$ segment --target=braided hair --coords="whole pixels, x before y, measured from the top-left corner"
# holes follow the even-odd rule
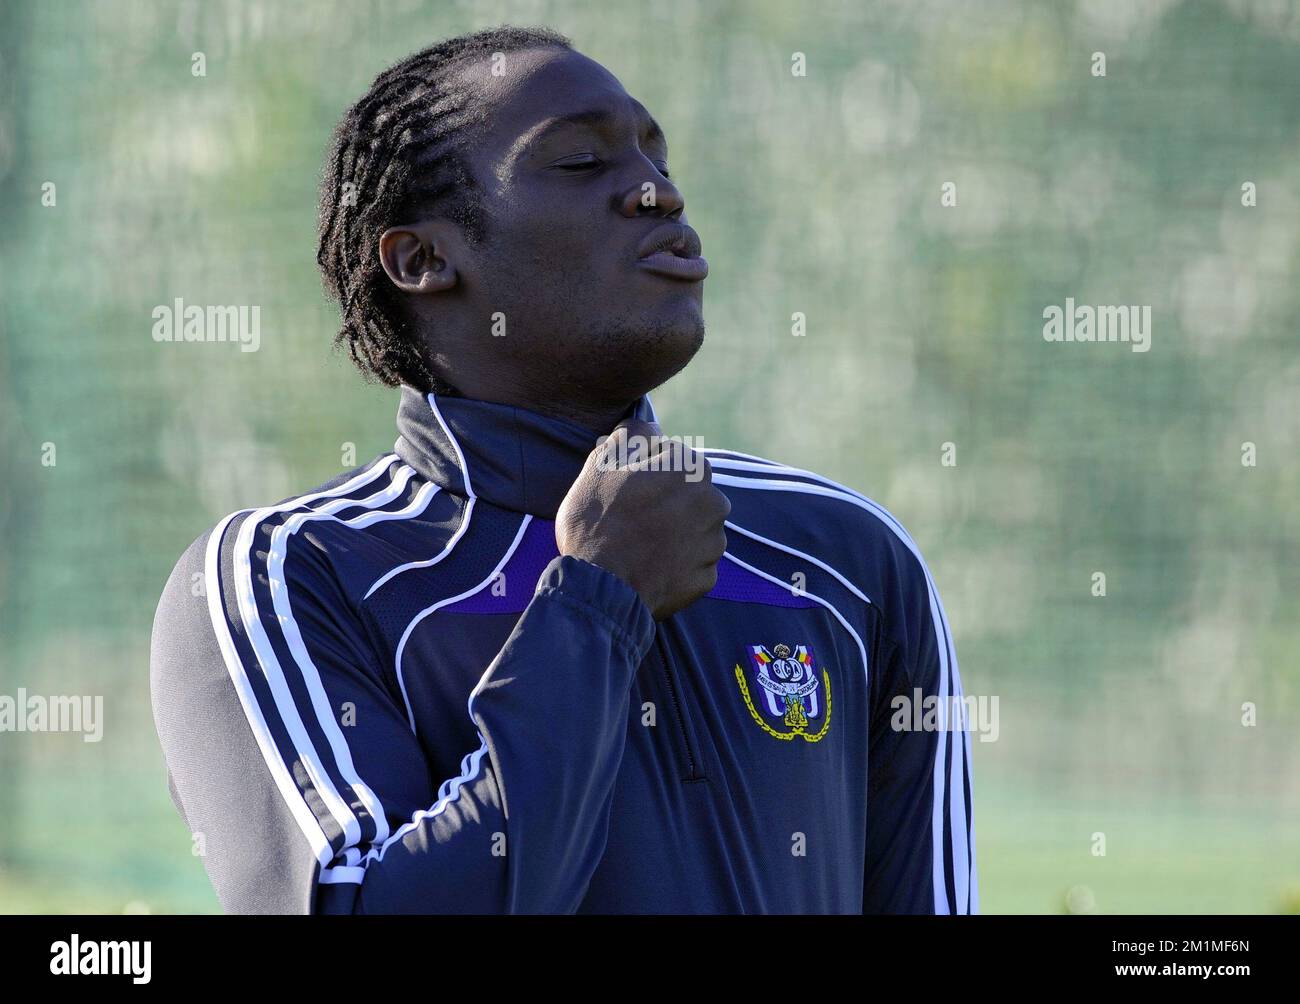
[[[433,372],[412,322],[379,260],[379,238],[389,226],[434,213],[458,223],[470,244],[484,239],[481,192],[464,159],[465,145],[474,128],[486,124],[472,88],[460,84],[453,75],[468,58],[537,47],[572,48],[567,38],[548,29],[501,26],[445,40],[411,55],[377,76],[368,92],[349,109],[333,134],[320,192],[317,260],[328,292],[340,305],[342,323],[334,344],[345,347],[362,373],[391,387],[404,383],[426,392],[457,393]]]

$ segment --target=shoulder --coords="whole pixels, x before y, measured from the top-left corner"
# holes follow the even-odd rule
[[[815,472],[762,457],[729,450],[705,449],[715,485],[726,494],[733,507],[727,528],[730,549],[743,549],[752,554],[778,551],[821,568],[889,617],[910,619],[912,611],[927,605],[932,583],[921,550],[901,521],[888,509],[861,492]]]
[[[317,533],[300,533],[305,526],[319,532],[323,521],[342,531],[363,529],[367,524],[361,517],[401,503],[407,493],[413,472],[389,453],[304,492],[264,506],[252,505],[227,514],[199,535],[180,556],[165,586],[155,619],[155,637],[162,626],[184,627],[224,612],[229,616],[238,613],[241,602],[250,609],[273,608],[274,586],[290,581],[312,587],[304,595],[319,597],[332,591],[346,592],[346,586]],[[195,605],[195,598],[209,601]]]
[[[713,481],[731,500],[734,511],[791,531],[824,538],[831,548],[842,548],[845,536],[851,534],[855,545],[878,554],[908,554],[914,563],[922,560],[915,541],[899,519],[885,507],[858,490],[813,471],[761,457],[729,450],[707,449],[702,451],[711,464]]]

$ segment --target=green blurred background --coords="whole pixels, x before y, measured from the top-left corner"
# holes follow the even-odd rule
[[[954,628],[967,693],[1000,697],[1000,738],[974,744],[978,864],[984,912],[1300,912],[1300,637],[1297,427],[1300,204],[1300,6],[1266,0],[751,2],[121,2],[0,5],[0,331],[0,694],[104,694],[105,738],[0,733],[0,911],[216,911],[217,903],[168,795],[148,699],[148,648],[153,607],[174,561],[193,538],[231,509],[276,500],[336,475],[351,442],[359,463],[392,446],[395,393],[364,384],[330,345],[336,322],[314,272],[315,197],[324,146],[333,123],[385,65],[438,38],[502,22],[552,25],[613,71],[667,129],[674,169],[710,261],[707,346],[689,370],[653,395],[667,430],[816,469],[873,496],[900,516],[929,558]],[[1069,297],[1080,303],[1151,305],[1153,349],[1045,343],[1042,310]],[[181,295],[188,303],[261,305],[261,349],[153,342],[151,310]],[[941,185],[957,184],[957,207],[940,206]],[[807,314],[808,335],[791,337],[792,313]],[[1092,76],[1092,52],[1106,52],[1107,77]],[[1255,702],[1259,724],[1242,726],[1242,703]],[[1107,596],[1092,596],[1093,572],[1107,574]],[[1256,185],[1258,206],[1241,205],[1242,183]],[[1245,441],[1257,444],[1258,466],[1242,466]],[[940,465],[943,443],[955,443],[957,466]],[[807,76],[791,75],[794,52],[806,54]],[[41,205],[43,183],[57,185],[55,207]],[[41,465],[43,443],[56,444],[56,466]],[[206,55],[206,77],[190,73],[195,51]]]

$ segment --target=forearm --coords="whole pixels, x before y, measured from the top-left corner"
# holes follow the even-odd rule
[[[322,884],[317,898],[320,912],[555,913],[576,909],[604,850],[613,789],[623,757],[631,681],[653,635],[653,620],[635,593],[616,576],[570,557],[556,559],[543,575],[534,598],[470,699],[470,711],[482,743],[463,758],[461,774],[442,783],[436,799],[360,860],[361,881]]]

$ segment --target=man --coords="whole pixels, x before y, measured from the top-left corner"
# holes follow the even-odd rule
[[[344,317],[340,338],[365,372],[402,389],[395,451],[298,498],[229,515],[184,554],[162,596],[153,634],[152,692],[174,800],[193,832],[222,905],[235,912],[974,912],[976,906],[968,737],[956,730],[895,728],[899,703],[960,696],[957,662],[938,596],[913,542],[888,513],[858,494],[806,471],[733,452],[696,452],[662,438],[646,393],[683,368],[701,345],[704,260],[668,167],[663,131],[610,73],[550,32],[504,28],[445,41],[386,71],[340,123],[323,186],[319,262]]]

